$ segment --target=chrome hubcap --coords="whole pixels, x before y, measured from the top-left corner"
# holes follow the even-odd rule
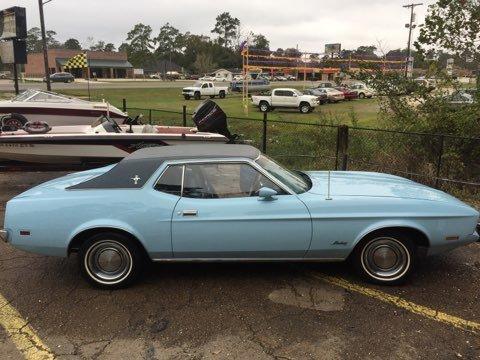
[[[85,265],[88,272],[95,280],[101,283],[111,284],[119,282],[125,278],[131,272],[133,261],[130,253],[126,247],[117,241],[111,240],[103,240],[94,244],[87,252],[85,258]]]
[[[409,267],[411,262],[410,255],[406,247],[399,241],[393,238],[382,237],[371,240],[363,249],[361,257],[362,264],[365,270],[373,277],[380,280],[394,280],[399,278],[405,274]]]

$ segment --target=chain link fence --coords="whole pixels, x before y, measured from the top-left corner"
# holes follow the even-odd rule
[[[228,124],[230,131],[249,141],[252,145],[291,168],[310,170],[353,170],[382,172],[394,174],[443,190],[472,203],[480,204],[480,138],[457,137],[448,135],[419,133],[357,127],[351,127],[344,125],[329,125],[313,123],[290,122],[281,120],[269,120],[265,113],[263,120],[240,117],[228,117]],[[127,107],[124,100],[123,107],[124,111],[128,111],[130,117],[142,114],[145,123],[175,126],[194,126],[191,116],[184,107],[178,111],[134,108]]]

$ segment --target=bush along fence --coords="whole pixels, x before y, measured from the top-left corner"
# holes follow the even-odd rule
[[[228,124],[231,132],[239,134],[243,139],[247,140],[267,154],[291,168],[310,170],[335,170],[344,171],[348,170],[384,172],[399,175],[451,193],[466,200],[480,205],[480,138],[461,137],[443,134],[433,134],[358,127],[343,125],[329,125],[305,122],[293,122],[269,119],[266,112],[261,120],[243,117],[228,117]],[[185,105],[177,111],[128,107],[124,98],[123,110],[128,112],[130,116],[144,114],[144,123],[181,126],[194,126]]]

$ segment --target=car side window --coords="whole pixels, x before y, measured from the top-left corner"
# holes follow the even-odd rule
[[[285,93],[285,91],[281,90],[276,90],[275,93],[276,96],[286,96]]]
[[[181,196],[182,178],[183,169],[183,165],[174,165],[168,167],[163,173],[155,185],[155,190],[166,193],[178,196]]]
[[[287,194],[282,189],[250,165],[243,163],[205,163],[203,164],[195,164],[185,165],[184,190],[182,196],[186,197],[206,199],[225,198],[253,197],[258,196],[259,189],[263,187],[269,187],[276,191],[280,195]]]
[[[208,88],[208,83],[207,85],[206,83],[202,85],[202,88]]]
[[[284,96],[293,97],[294,95],[295,94],[291,91],[284,91]]]

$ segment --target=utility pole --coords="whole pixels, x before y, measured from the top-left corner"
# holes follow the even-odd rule
[[[43,1],[45,0],[38,0],[40,17],[41,30],[44,60],[45,74],[47,89],[49,91],[51,91],[50,73],[49,69],[47,48],[46,35],[44,19],[43,5],[46,4],[52,0]]]
[[[413,3],[411,4],[402,6],[405,8],[410,8],[410,22],[406,24],[405,23],[405,27],[409,29],[408,43],[407,48],[407,57],[405,69],[405,77],[408,77],[409,73],[410,62],[411,54],[411,46],[412,30],[417,26],[414,24],[415,20],[415,16],[414,9],[415,7],[423,5],[423,3]]]

